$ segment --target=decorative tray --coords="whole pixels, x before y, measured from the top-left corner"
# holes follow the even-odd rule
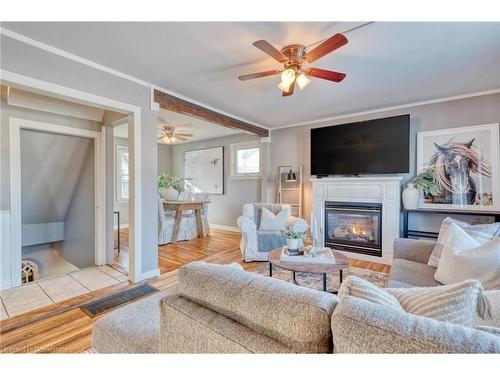
[[[288,262],[308,263],[315,264],[335,264],[336,262],[335,258],[330,248],[324,247],[325,248],[318,247],[315,249],[307,249],[304,251],[302,251],[302,255],[288,255],[286,246],[284,246],[282,250],[281,257],[281,261]]]

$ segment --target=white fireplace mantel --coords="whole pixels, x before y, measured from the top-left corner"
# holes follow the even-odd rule
[[[313,186],[313,214],[319,226],[319,243],[324,247],[325,235],[325,201],[344,202],[373,203],[382,203],[382,257],[340,251],[345,255],[352,258],[387,264],[391,264],[393,256],[393,240],[399,237],[400,227],[400,200],[401,182],[404,177],[396,176],[374,176],[372,177],[342,177],[314,178],[310,179]]]

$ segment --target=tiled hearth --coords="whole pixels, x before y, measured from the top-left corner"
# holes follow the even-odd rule
[[[0,320],[2,320],[69,299],[100,289],[116,284],[127,281],[127,275],[119,271],[108,266],[101,266],[86,268],[63,275],[40,280],[15,288],[0,292]]]

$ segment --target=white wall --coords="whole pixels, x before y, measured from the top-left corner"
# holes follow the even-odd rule
[[[141,170],[142,198],[140,203],[142,211],[142,222],[140,223],[142,232],[142,273],[158,269],[157,244],[157,206],[156,191],[157,163],[156,126],[157,112],[150,110],[150,88],[137,83],[96,69],[5,36],[1,34],[1,52],[2,58],[0,62],[1,69],[21,74],[41,80],[134,105],[141,107]],[[4,171],[2,165],[2,176]]]
[[[95,264],[94,181],[94,165],[93,140],[85,138],[50,133],[33,130],[21,129],[20,133],[21,169],[21,196],[22,244],[24,252],[26,246],[63,240],[67,238],[61,253],[65,258],[79,267],[83,267]],[[11,118],[27,119],[76,128],[101,131],[101,124],[96,121],[52,113],[46,104],[44,111],[7,104],[6,87],[2,86],[1,104],[1,180],[0,184],[3,218],[6,222],[10,212],[9,164],[10,160],[9,123]],[[2,288],[11,283],[9,277],[8,284],[3,275],[11,274],[4,267],[10,267],[12,253],[2,240]],[[77,109],[78,105],[74,104],[72,108]]]
[[[65,227],[64,240],[61,245],[60,254],[63,258],[77,267],[82,268],[95,265],[95,209],[94,178],[94,147],[93,140],[89,140],[90,142],[85,154],[84,163],[81,168],[77,186],[72,197],[71,203],[65,218]]]
[[[243,203],[257,202],[261,202],[261,179],[231,179],[229,171],[230,163],[230,150],[229,145],[232,143],[244,142],[258,139],[257,137],[246,134],[235,135],[219,138],[181,144],[172,146],[172,173],[176,175],[185,176],[184,169],[184,152],[187,151],[215,147],[224,146],[224,195],[210,195],[210,201],[208,219],[211,224],[233,227],[237,226],[236,219],[241,215]]]
[[[158,175],[163,174],[161,173],[169,174],[171,173],[172,167],[172,147],[171,145],[163,144],[158,144]]]
[[[0,165],[1,169],[0,190],[1,194],[0,199],[0,210],[10,210],[10,177],[9,175],[10,171],[9,162],[10,164],[9,129],[9,118],[17,118],[48,123],[89,130],[96,131],[101,131],[101,124],[97,122],[69,116],[61,115],[49,112],[13,106],[7,104],[6,90],[6,86],[1,86],[0,117],[0,124],[1,128],[0,137]]]

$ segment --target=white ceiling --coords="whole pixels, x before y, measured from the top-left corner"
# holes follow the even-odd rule
[[[266,39],[278,48],[291,43],[312,44],[335,33],[348,30],[361,23],[280,23],[262,22],[240,23],[52,23],[26,23],[2,23],[3,27],[155,84],[215,108],[271,128],[373,109],[500,88],[500,23],[400,23],[378,22],[346,33],[349,44],[314,63],[315,67],[345,72],[347,77],[340,85],[316,79],[301,93],[298,89],[292,97],[282,98],[277,87],[279,77],[269,77],[243,82],[236,78],[242,74],[280,68],[279,64],[251,45],[255,40]]]
[[[183,132],[193,134],[193,136],[186,141],[177,141],[176,144],[194,142],[208,139],[224,137],[226,136],[243,133],[243,131],[231,129],[190,116],[161,109],[158,118],[158,125],[166,123],[174,125],[179,132]],[[123,124],[114,127],[114,136],[124,138],[128,138],[128,124]]]

